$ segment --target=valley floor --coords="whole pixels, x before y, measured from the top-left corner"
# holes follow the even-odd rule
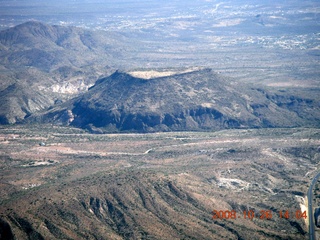
[[[319,169],[320,130],[311,128],[226,130],[214,132],[170,132],[143,134],[89,134],[79,129],[58,127],[49,125],[39,126],[17,126],[0,127],[0,230],[0,236],[21,238],[100,239],[307,239],[308,235],[304,212],[304,201],[310,181]],[[314,205],[319,205],[319,195],[315,194]],[[314,189],[319,189],[319,182]]]

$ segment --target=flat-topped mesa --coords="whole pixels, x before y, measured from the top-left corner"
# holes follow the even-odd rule
[[[183,70],[173,69],[154,70],[153,69],[147,70],[137,70],[129,71],[128,74],[134,77],[145,79],[149,79],[162,77],[166,77],[175,75],[179,74],[192,72],[200,70],[205,68],[197,67],[191,67],[193,68],[188,68]]]
[[[273,93],[268,90],[259,88],[255,89],[248,85],[238,83],[231,83],[211,69],[205,68],[171,75],[147,79],[133,76],[129,73],[117,71],[108,77],[99,80],[85,93],[79,97],[41,114],[33,116],[29,120],[35,122],[48,122],[56,124],[70,125],[91,130],[97,132],[97,128],[102,132],[116,132],[120,131],[129,132],[180,131],[208,131],[232,128],[292,127],[299,126],[313,126],[319,123],[320,115],[307,115],[301,116],[302,111],[307,112],[306,105],[316,107],[317,101],[303,98],[299,98],[295,105],[290,105],[291,93],[281,92]],[[157,72],[167,73],[170,71],[156,70],[151,70],[152,73]],[[73,116],[72,121],[68,119],[69,114]]]

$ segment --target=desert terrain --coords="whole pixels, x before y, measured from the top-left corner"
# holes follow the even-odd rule
[[[80,129],[43,125],[17,126],[0,128],[0,170],[1,194],[0,211],[2,230],[1,234],[13,239],[13,235],[20,239],[51,239],[55,238],[74,239],[84,238],[89,239],[308,239],[306,220],[304,216],[304,200],[310,181],[319,168],[319,130],[310,128],[226,130],[214,132],[175,132],[140,134],[90,134]],[[222,215],[218,219],[215,211],[223,211]],[[233,209],[235,215],[229,215]],[[319,198],[317,191],[314,197]]]
[[[248,0],[227,1],[213,0],[158,1],[116,0],[80,0],[74,1],[0,0],[0,239],[215,239],[242,240],[270,239],[308,239],[307,192],[313,178],[319,172],[320,152],[320,57],[320,5],[318,0],[272,0],[268,1]],[[313,208],[320,207],[320,180],[313,188]]]

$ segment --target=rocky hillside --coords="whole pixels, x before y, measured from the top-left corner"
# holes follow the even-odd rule
[[[1,96],[0,103],[2,107],[0,109],[0,124],[14,123],[23,119],[37,110],[45,109],[57,102],[63,101],[87,90],[100,76],[107,76],[112,73],[121,59],[122,54],[124,54],[128,45],[124,36],[110,32],[106,32],[92,31],[74,27],[51,26],[38,22],[31,21],[0,32],[0,91]]]
[[[56,107],[48,111],[31,116],[27,121],[32,122],[50,123],[75,126],[100,132],[132,131],[136,132],[202,130],[214,130],[230,128],[290,127],[309,126],[319,126],[320,113],[319,108],[319,90],[300,89],[295,93],[294,89],[289,90],[263,89],[228,81],[216,74],[210,69],[201,69],[190,72],[163,77],[158,77],[146,79],[133,76],[127,73],[117,71],[109,77],[100,79],[88,92],[77,98]]]
[[[214,130],[228,128],[319,126],[319,91],[305,88],[275,89],[265,89],[265,87],[254,87],[226,80],[209,69],[189,71],[181,73],[162,69],[158,74],[151,76],[155,71],[116,72],[110,76],[118,68],[128,67],[133,60],[134,46],[140,45],[118,33],[102,31],[92,31],[75,27],[51,26],[42,23],[31,21],[0,32],[0,124],[9,124],[20,122],[32,115],[28,120],[32,122],[48,122],[79,127],[101,132],[132,131],[140,132],[182,130]]]
[[[302,205],[310,183],[320,164],[319,147],[319,129],[310,128],[274,129],[249,129],[202,132],[162,132],[143,134],[90,134],[78,128],[34,124],[27,126],[20,125],[0,127],[0,171],[1,175],[0,190],[0,239],[168,239],[172,240],[189,239],[227,239],[304,240],[308,239],[308,228],[303,217],[297,217],[296,212],[304,209]],[[224,216],[217,217],[213,210],[225,212]],[[280,216],[280,211],[287,212],[287,217]],[[249,210],[256,215],[252,218],[248,214]],[[39,146],[39,141],[44,141],[47,145]]]

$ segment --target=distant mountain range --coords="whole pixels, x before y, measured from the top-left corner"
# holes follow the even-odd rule
[[[9,124],[20,122],[49,123],[74,126],[88,129],[94,132],[110,132],[127,131],[132,132],[200,130],[216,130],[228,128],[291,127],[308,126],[320,126],[319,89],[297,88],[282,89],[251,86],[217,75],[213,70],[206,68],[183,72],[171,69],[171,74],[163,74],[166,69],[144,69],[141,76],[122,71],[115,71],[123,59],[121,55],[126,53],[129,39],[119,34],[86,30],[72,27],[50,26],[37,22],[26,23],[0,32],[1,65],[0,104],[0,124]],[[143,76],[158,70],[159,74],[147,79]]]

